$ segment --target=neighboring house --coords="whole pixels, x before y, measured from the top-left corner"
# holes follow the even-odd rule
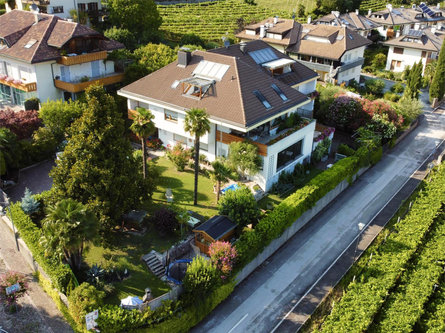
[[[25,9],[25,6],[35,3],[38,7],[41,13],[53,14],[64,19],[72,17],[69,12],[74,9],[79,12],[83,12],[87,13],[91,17],[96,17],[102,14],[102,7],[101,0],[41,0],[36,2],[32,0],[27,0],[23,1],[19,0],[15,0],[16,6],[15,8],[21,10]],[[6,11],[9,12],[14,8],[9,7],[8,3],[6,1]]]
[[[387,58],[386,70],[397,72],[401,72],[408,66],[412,66],[420,61],[422,61],[424,69],[426,64],[437,58],[444,40],[445,34],[445,28],[439,29],[431,27],[420,30],[409,30],[406,35],[403,35],[389,40],[383,43],[389,47]]]
[[[193,136],[184,130],[184,120],[187,111],[193,108],[203,108],[209,115],[211,126],[210,132],[201,138],[200,151],[211,161],[220,156],[227,156],[230,142],[249,140],[258,147],[258,152],[263,161],[261,171],[252,178],[266,191],[278,180],[280,172],[293,170],[295,165],[309,159],[311,154],[316,120],[307,119],[300,125],[277,132],[279,123],[288,115],[292,113],[307,114],[308,110],[303,108],[311,105],[312,101],[303,90],[314,92],[317,74],[261,41],[256,41],[248,43],[233,45],[208,52],[200,51],[188,52],[181,49],[178,53],[178,60],[119,90],[118,94],[128,99],[129,117],[138,106],[150,109],[155,117],[154,121],[163,144],[172,146],[179,142],[190,147],[194,146]]]
[[[409,8],[399,7],[401,8],[395,8],[389,3],[384,10],[373,12],[369,11],[367,17],[372,21],[380,25],[378,29],[380,35],[387,39],[398,37],[409,32],[409,30],[419,30],[431,26],[439,27],[444,24],[445,18],[444,10],[440,8],[440,4],[434,7],[429,7],[423,3],[418,6],[414,4]]]
[[[233,222],[226,216],[216,215],[218,216],[214,216],[204,223],[192,230],[195,234],[195,245],[199,248],[202,253],[209,255],[209,248],[211,244],[217,241],[230,241],[234,235],[234,231],[237,225]]]
[[[322,25],[300,24],[292,20],[274,18],[263,21],[257,24],[246,26],[244,31],[236,35],[241,41],[256,40],[262,40],[278,50],[285,53],[318,73],[321,80],[338,83],[347,82],[353,79],[359,81],[362,65],[364,61],[363,54],[367,45],[371,44],[371,41],[366,38],[361,36],[356,32],[346,27],[341,27]]]
[[[346,27],[357,32],[359,34],[364,37],[369,37],[371,34],[371,30],[376,29],[381,25],[374,22],[369,19],[365,16],[359,14],[359,10],[354,11],[356,12],[351,12],[343,14],[337,11],[333,11],[329,14],[317,19],[318,20],[313,21],[313,24],[331,25],[331,26]]]
[[[76,98],[76,94],[83,91],[90,85],[94,83],[100,83],[106,86],[123,81],[123,73],[117,70],[113,61],[106,60],[109,51],[125,47],[123,44],[108,39],[99,33],[85,26],[63,20],[56,16],[44,14],[36,14],[26,11],[14,10],[0,17],[0,100],[13,104],[22,105],[27,98],[38,97],[41,101],[62,99],[67,100]]]

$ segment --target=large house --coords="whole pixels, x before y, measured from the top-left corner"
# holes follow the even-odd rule
[[[83,12],[90,16],[97,17],[102,11],[102,5],[100,0],[41,0],[37,1],[37,5],[41,13],[45,13],[52,14],[61,18],[66,19],[71,17],[70,11],[75,10],[79,12]],[[15,9],[23,10],[26,5],[30,5],[36,2],[32,0],[15,0]],[[9,6],[8,2],[5,3],[7,13],[14,9]]]
[[[388,39],[401,36],[400,35],[406,34],[411,30],[419,30],[431,26],[439,27],[444,24],[445,18],[445,11],[441,8],[439,3],[436,7],[430,7],[422,3],[418,6],[414,4],[410,7],[393,8],[392,4],[387,4],[385,9],[383,10],[373,12],[369,11],[367,15],[368,19],[380,25],[377,29],[381,36]]]
[[[357,11],[342,14],[337,11],[333,11],[329,14],[319,18],[312,23],[314,24],[318,24],[336,26],[341,27],[343,26],[355,31],[364,37],[368,37],[371,35],[371,31],[378,28],[381,25],[372,21],[364,15],[360,15],[359,10],[355,10]]]
[[[362,65],[364,61],[363,54],[367,45],[371,44],[371,41],[352,30],[346,27],[338,26],[304,24],[302,25],[292,20],[272,18],[263,21],[257,24],[246,26],[244,31],[240,32],[237,36],[241,41],[256,40],[262,40],[278,50],[285,53],[318,73],[321,80],[333,82],[337,83],[348,82],[353,79],[359,81]]]
[[[389,40],[383,43],[389,47],[387,58],[386,70],[397,72],[401,72],[408,66],[412,67],[415,63],[422,62],[424,67],[431,61],[436,59],[444,42],[445,32],[445,28],[438,29],[434,27],[431,27],[420,30],[410,30],[404,35]]]
[[[76,23],[65,21],[54,15],[42,14],[19,10],[15,10],[0,16],[0,101],[21,106],[27,98],[36,97],[42,101],[62,99],[67,100],[76,98],[78,94],[94,83],[99,83],[105,86],[123,81],[123,73],[116,67],[114,62],[107,60],[108,52],[125,47],[120,43],[107,39],[101,34],[85,26]]]
[[[149,108],[155,116],[154,121],[158,130],[158,134],[164,145],[174,145],[179,142],[189,147],[193,146],[193,136],[184,130],[184,122],[186,111],[195,108],[203,108],[209,115],[211,126],[210,132],[201,138],[201,151],[210,161],[220,156],[227,156],[230,142],[249,140],[258,147],[258,153],[262,158],[262,170],[252,178],[265,190],[269,189],[283,171],[292,170],[296,163],[300,163],[309,158],[311,154],[315,127],[315,120],[304,118],[298,123],[288,127],[279,125],[284,124],[287,116],[294,113],[306,114],[312,105],[311,94],[315,89],[317,74],[261,41],[254,41],[230,46],[205,52],[180,50],[178,54],[178,60],[119,90],[118,94],[128,99],[129,117],[137,107]]]

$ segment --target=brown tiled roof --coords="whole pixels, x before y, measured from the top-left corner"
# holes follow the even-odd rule
[[[423,13],[419,7],[414,8],[410,7],[406,8],[386,8],[380,11],[373,12],[368,18],[375,22],[382,24],[391,25],[397,25],[410,23],[423,22],[433,22],[445,20],[445,16],[443,16],[444,11],[442,9],[438,9],[434,6],[428,6],[432,11],[442,13],[442,16],[436,17],[431,17],[428,15]],[[375,17],[382,15],[382,18]]]
[[[346,51],[371,44],[371,41],[361,36],[353,30],[344,27],[340,27],[324,25],[317,25],[303,24],[300,36],[297,43],[287,48],[287,51],[294,53],[315,56],[335,60],[339,60]],[[307,39],[311,36],[326,38],[330,42],[321,42]]]
[[[431,29],[429,28],[422,30],[422,36],[416,39],[415,38],[416,42],[412,41],[406,41],[406,39],[411,37],[404,35],[384,42],[385,45],[398,47],[409,48],[424,50],[428,51],[439,52],[444,41],[445,35],[445,30],[438,30],[433,33]]]
[[[4,55],[13,58],[32,63],[42,62],[57,59],[60,55],[60,48],[73,37],[85,36],[86,37],[93,37],[104,39],[103,50],[112,50],[118,48],[124,48],[123,44],[114,41],[110,41],[94,30],[76,23],[65,21],[54,15],[42,14],[38,14],[38,23],[35,23],[35,15],[31,12],[19,10],[14,10],[10,12],[0,16],[0,37],[7,41],[8,47],[0,48],[0,55]],[[32,39],[36,41],[30,48],[24,48]]]
[[[296,43],[301,25],[301,24],[291,19],[279,19],[277,24],[272,27],[267,29],[267,32],[276,34],[280,34],[283,36],[281,40],[267,37],[260,38],[259,32],[260,26],[269,23],[273,23],[273,18],[269,18],[258,23],[250,25],[245,27],[245,29],[250,30],[254,30],[257,32],[256,35],[248,35],[245,30],[237,34],[236,37],[241,39],[262,40],[268,43],[281,45],[288,46]]]
[[[187,110],[193,108],[205,108],[212,119],[219,120],[245,128],[249,127],[282,111],[308,100],[305,95],[260,70],[257,65],[253,66],[239,58],[220,54],[214,52],[194,51],[190,63],[184,68],[178,67],[176,61],[149,75],[121,89],[120,91],[149,101],[155,101],[174,106],[180,109]],[[201,99],[193,98],[182,95],[181,83],[175,88],[171,88],[175,80],[183,80],[191,77],[194,70],[202,60],[205,60],[230,66],[221,81],[216,81],[213,93],[212,89]],[[254,90],[259,90],[273,107],[267,110],[254,94]],[[284,93],[288,97],[288,101],[284,102],[271,87],[272,82],[276,84]]]
[[[340,26],[344,25],[349,28],[353,30],[369,30],[377,28],[380,25],[370,20],[366,16],[360,15],[355,12],[349,12],[351,13],[340,14],[338,17],[332,13],[324,16],[314,21],[315,24],[319,24],[328,23],[329,25]]]
[[[274,52],[278,59],[291,59],[291,58],[273,48],[270,48],[268,44],[262,40],[246,42],[246,53],[241,52],[240,48],[240,44],[236,44],[216,49],[210,50],[208,52],[216,53],[224,55],[236,57],[253,67],[257,66],[257,67],[262,69],[267,74],[269,74],[267,69],[264,68],[257,65],[253,59],[248,53],[253,51],[257,51],[265,48],[269,48]],[[318,76],[318,74],[309,68],[299,62],[295,62],[292,66],[292,72],[283,74],[276,77],[279,80],[288,85],[292,86],[305,81],[309,80]]]

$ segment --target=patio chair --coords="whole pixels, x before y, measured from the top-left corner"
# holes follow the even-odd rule
[[[165,196],[166,196],[167,200],[168,203],[172,203],[173,201],[173,196],[174,198],[171,188],[167,188]]]

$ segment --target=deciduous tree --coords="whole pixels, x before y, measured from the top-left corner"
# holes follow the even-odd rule
[[[261,159],[258,153],[258,147],[251,143],[247,142],[232,142],[229,146],[229,153],[228,160],[231,166],[236,170],[241,173],[242,178],[248,175],[252,176],[259,172],[261,165]]]

